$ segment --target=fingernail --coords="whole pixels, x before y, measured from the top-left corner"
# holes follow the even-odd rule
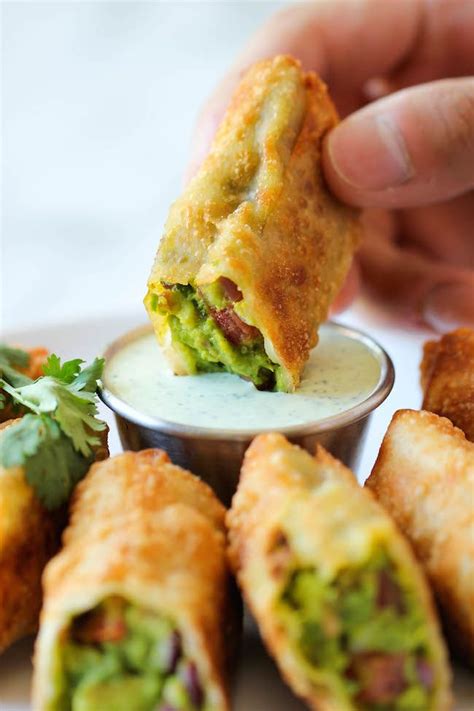
[[[426,323],[439,333],[444,333],[462,326],[474,328],[474,285],[464,284],[443,284],[434,288],[426,297],[423,304],[422,314]]]
[[[328,136],[328,153],[334,169],[341,179],[353,187],[366,191],[379,191],[398,186],[408,181],[414,173],[409,154],[402,134],[391,116],[387,114],[377,115],[368,114],[355,116],[345,120]]]

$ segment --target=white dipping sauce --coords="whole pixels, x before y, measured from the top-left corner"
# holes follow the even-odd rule
[[[297,391],[291,394],[259,391],[249,382],[229,373],[217,373],[188,376],[174,376],[153,334],[147,333],[126,345],[107,361],[103,380],[105,387],[114,395],[141,413],[177,424],[197,426],[214,429],[251,430],[271,430],[309,423],[346,411],[365,400],[375,389],[379,381],[381,368],[379,360],[364,343],[343,334],[329,324],[321,327],[319,345],[313,350],[304,371],[301,383]]]

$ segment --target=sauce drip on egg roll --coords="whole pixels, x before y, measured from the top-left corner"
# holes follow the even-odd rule
[[[78,489],[72,505],[71,524],[64,534],[64,548],[48,566],[44,576],[45,600],[35,655],[34,704],[36,711],[207,711],[228,711],[226,672],[236,633],[237,612],[231,599],[231,583],[225,559],[224,509],[209,487],[193,475],[171,464],[166,454],[157,449],[136,453],[128,452],[93,467]]]
[[[352,473],[320,447],[314,458],[278,434],[258,436],[246,453],[241,479],[228,516],[230,532],[230,556],[242,590],[256,618],[265,642],[290,686],[316,711],[439,711],[450,708],[450,676],[444,647],[428,587],[408,545],[390,518],[366,491],[359,487]]]

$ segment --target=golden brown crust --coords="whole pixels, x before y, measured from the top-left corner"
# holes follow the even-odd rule
[[[376,462],[367,484],[386,508],[409,539],[430,580],[447,623],[446,629],[465,662],[474,663],[474,445],[465,438],[464,434],[449,421],[429,412],[402,410],[395,413],[384,439]]]
[[[338,117],[323,82],[312,73],[303,73],[299,63],[291,57],[280,56],[255,64],[244,77],[235,94],[208,156],[197,175],[171,209],[149,281],[149,293],[146,302],[160,340],[166,340],[167,324],[150,309],[150,293],[160,293],[160,282],[201,285],[211,283],[223,275],[237,284],[244,297],[236,309],[243,320],[257,327],[263,335],[271,359],[281,364],[288,377],[288,390],[296,387],[310,350],[316,344],[318,326],[327,316],[329,306],[341,286],[359,238],[359,226],[355,211],[341,204],[326,188],[321,167],[321,146],[325,134],[338,123]]]
[[[46,563],[58,551],[60,544],[60,536],[66,521],[66,512],[64,508],[51,513],[44,508],[33,490],[26,481],[23,468],[15,467],[7,469],[0,467],[0,653],[17,640],[37,630],[42,599],[41,578]],[[108,428],[100,433],[101,443],[97,451],[97,460],[108,457],[107,436]],[[0,431],[18,423],[20,418],[0,424]]]
[[[421,380],[424,396],[422,407],[441,416],[449,418],[456,426],[463,430],[469,440],[474,441],[474,330],[467,328],[460,328],[441,337],[439,341],[430,341],[425,343],[423,358],[421,365]]]
[[[350,471],[320,446],[314,459],[306,452],[290,444],[281,434],[268,434],[257,437],[246,453],[239,485],[227,517],[229,532],[229,558],[245,597],[254,614],[268,650],[274,657],[282,674],[295,693],[302,697],[311,708],[318,711],[353,711],[353,706],[342,692],[317,670],[309,671],[293,648],[287,632],[279,618],[277,606],[288,577],[287,559],[289,555],[301,567],[316,567],[330,579],[339,571],[366,561],[378,546],[383,546],[394,562],[411,582],[425,615],[437,681],[436,696],[430,711],[443,711],[451,707],[450,676],[446,655],[429,589],[409,546],[392,521],[368,490],[361,489]]]
[[[41,603],[41,574],[46,563],[59,546],[59,532],[56,519],[43,508],[33,491],[26,482],[21,468],[4,469],[0,466],[0,653],[18,639],[36,630]],[[0,425],[0,430],[4,430],[20,420],[11,420]]]
[[[52,659],[58,642],[73,616],[90,609],[110,594],[120,595],[138,605],[173,619],[179,627],[187,653],[195,660],[216,711],[228,709],[225,679],[226,647],[229,623],[233,621],[229,591],[230,583],[225,558],[224,509],[207,485],[189,473],[171,464],[166,454],[158,450],[148,450],[135,453],[127,452],[92,467],[88,475],[77,487],[71,507],[71,523],[65,532],[63,551],[47,566],[44,577],[45,601],[35,656],[34,709],[56,709],[52,696],[52,686],[56,673]]]

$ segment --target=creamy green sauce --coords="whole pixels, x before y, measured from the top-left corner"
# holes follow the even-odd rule
[[[174,376],[152,333],[146,334],[128,344],[109,359],[104,372],[103,383],[109,391],[141,413],[182,425],[191,425],[214,429],[250,430],[273,430],[312,422],[341,413],[361,403],[373,393],[379,381],[381,368],[380,362],[366,345],[339,332],[336,327],[328,324],[320,328],[320,342],[311,354],[303,374],[302,382],[295,393],[257,391],[253,384],[227,373],[210,373],[187,376]]]

